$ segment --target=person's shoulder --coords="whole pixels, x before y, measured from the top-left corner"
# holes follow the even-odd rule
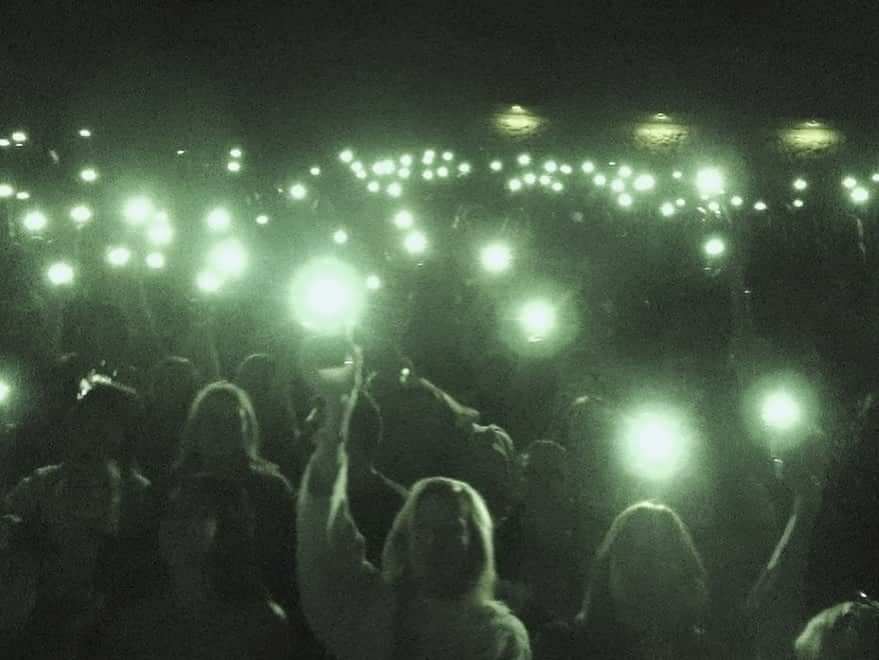
[[[499,644],[496,657],[500,660],[515,660],[527,658],[531,659],[531,648],[529,634],[521,620],[504,604],[499,601],[491,601],[485,605],[486,614],[490,617],[489,626],[494,632]]]
[[[510,435],[501,427],[495,424],[485,425],[474,424],[472,425],[471,436],[472,439],[488,446],[507,457],[513,456],[515,449],[514,444]]]

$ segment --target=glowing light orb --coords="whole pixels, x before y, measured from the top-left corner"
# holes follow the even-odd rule
[[[808,184],[804,179],[798,177],[793,183],[793,187],[797,190],[801,191],[806,189]]]
[[[448,151],[447,151],[442,154],[442,159],[447,162],[452,161],[454,157],[453,153]]]
[[[396,227],[403,230],[408,230],[414,225],[414,218],[411,212],[407,211],[401,211],[396,214],[393,221]]]
[[[767,395],[762,403],[761,416],[764,423],[769,427],[779,430],[788,430],[795,426],[800,420],[801,416],[800,406],[790,393],[783,391],[777,391]]]
[[[372,193],[377,193],[380,191],[381,187],[380,183],[377,181],[370,181],[367,186],[367,190]]]
[[[207,225],[210,230],[216,232],[227,231],[231,226],[232,219],[230,213],[225,208],[216,208],[209,213],[206,220]]]
[[[124,207],[124,215],[127,220],[132,223],[139,223],[145,221],[153,212],[153,206],[149,199],[143,197],[140,197],[129,200]]]
[[[531,163],[531,159],[530,155],[526,154],[520,154],[517,158],[517,163],[521,166],[527,166]]]
[[[869,194],[866,188],[858,187],[851,191],[851,198],[853,202],[858,203],[862,203],[866,202],[869,198]]]
[[[239,148],[234,148],[230,150],[230,157],[233,158],[237,159],[242,157],[242,150]]]
[[[147,255],[145,261],[147,266],[151,269],[157,270],[165,267],[166,261],[165,256],[161,253],[155,252]]]
[[[308,262],[298,270],[294,278],[292,290],[293,316],[306,327],[318,332],[327,333],[337,333],[354,325],[362,312],[365,303],[364,278],[350,265],[340,260],[332,258],[321,258]]]
[[[426,180],[431,180],[434,178],[434,174],[432,170],[424,170],[422,173],[422,178]]]
[[[804,201],[801,199],[794,199],[792,203],[794,207],[798,208],[802,208],[804,205]]]
[[[720,171],[714,168],[708,168],[698,172],[696,179],[696,184],[700,194],[709,196],[719,194],[724,191],[724,180]]]
[[[470,173],[472,168],[469,163],[464,162],[459,164],[458,168],[459,174],[466,175]]]
[[[629,207],[633,204],[633,199],[631,195],[627,193],[623,193],[617,198],[618,204],[622,207]]]
[[[87,138],[91,138],[92,134],[91,130],[87,129],[80,129],[78,133],[80,137]]]
[[[257,216],[255,220],[257,224],[262,225],[266,225],[269,221],[269,217],[266,215],[262,214]]]
[[[679,171],[674,171],[672,176],[673,176],[674,179],[681,179],[683,176],[683,172]]]
[[[147,235],[150,242],[156,245],[168,245],[173,239],[173,230],[169,224],[162,222],[158,222],[148,228]]]
[[[26,214],[23,222],[25,229],[31,232],[40,232],[48,225],[48,218],[41,212],[37,211],[33,211]]]
[[[84,182],[91,183],[97,180],[98,176],[97,171],[93,168],[85,168],[80,173],[80,177]]]
[[[564,188],[563,184],[560,182],[554,182],[551,187],[553,191],[558,192],[562,192]]]
[[[241,168],[241,163],[237,161],[231,161],[227,163],[227,170],[232,173],[236,173],[240,172]]]
[[[448,167],[442,166],[437,169],[437,174],[440,178],[444,178],[448,177],[449,173]]]
[[[550,176],[545,174],[540,176],[538,180],[541,185],[546,186],[550,185],[550,184],[552,180]]]
[[[63,262],[58,262],[50,266],[47,272],[48,280],[54,285],[67,285],[72,283],[74,278],[74,272],[71,266]]]
[[[503,166],[502,162],[498,160],[495,160],[490,163],[490,167],[491,171],[496,172],[498,172],[502,170]]]
[[[402,193],[402,188],[401,184],[397,182],[394,182],[388,185],[387,190],[388,195],[394,198],[398,198]]]
[[[365,171],[365,169],[363,163],[359,161],[354,161],[350,166],[352,171],[356,172],[360,172]]]
[[[176,155],[181,156],[179,155],[183,155],[187,152],[186,151],[182,149],[178,149],[176,152]]]
[[[5,184],[0,184],[0,198],[7,198],[13,196],[14,192],[14,188],[9,184],[3,183]]]
[[[737,196],[733,196],[730,200],[731,205],[735,207],[739,207],[742,206],[743,202],[743,198],[741,196],[735,195]]]
[[[378,290],[381,286],[381,281],[379,277],[373,274],[374,275],[369,275],[366,279],[366,287],[370,290]]]
[[[0,147],[5,148],[11,146],[11,143],[9,139],[4,138],[0,138]]]
[[[343,229],[338,229],[333,235],[333,239],[335,243],[340,245],[345,244],[348,240],[348,236],[347,232]]]
[[[409,178],[411,173],[409,168],[404,167],[400,169],[399,169],[397,173],[398,177],[402,179],[407,179]]]
[[[16,131],[11,134],[12,142],[19,143],[25,143],[28,139],[28,135],[23,131]]]
[[[290,189],[290,193],[294,200],[303,200],[307,195],[307,189],[304,185],[300,183],[295,183]]]
[[[615,192],[621,192],[625,190],[625,184],[623,180],[616,178],[611,183],[611,190]]]
[[[655,185],[655,181],[654,177],[648,174],[642,174],[637,177],[634,181],[634,186],[635,190],[640,191],[645,191],[653,189]]]
[[[5,403],[7,400],[11,391],[11,388],[9,384],[3,381],[0,381],[0,404]]]
[[[429,165],[433,163],[435,158],[435,152],[432,150],[426,150],[423,155],[422,160],[422,164]]]
[[[511,191],[516,192],[520,191],[522,187],[522,181],[514,178],[508,181],[508,187]]]
[[[754,209],[758,211],[763,211],[767,209],[768,208],[765,202],[759,201],[754,204]]]
[[[618,171],[620,177],[624,178],[628,178],[633,173],[632,168],[628,166],[621,166]]]
[[[15,194],[15,196],[17,200],[29,200],[31,196],[29,192],[25,191],[21,191]]]
[[[660,208],[660,210],[663,216],[668,217],[672,216],[675,212],[675,206],[670,202],[664,202]]]
[[[871,176],[871,180],[874,182],[879,182],[879,173],[875,173]]]
[[[224,242],[215,247],[211,254],[211,265],[215,271],[226,275],[235,276],[240,276],[244,271],[246,260],[246,256],[243,246],[236,240],[232,239]]]
[[[847,188],[850,189],[854,188],[857,184],[857,180],[853,177],[850,176],[843,179],[842,185]]]
[[[558,164],[554,161],[551,160],[544,163],[544,170],[549,173],[555,173],[558,169]]]
[[[415,231],[407,235],[404,240],[404,249],[411,254],[423,254],[427,248],[427,240],[425,234]]]
[[[605,175],[599,174],[594,177],[593,181],[596,186],[602,187],[607,184],[607,179]]]
[[[131,256],[131,251],[124,247],[120,246],[112,248],[108,251],[106,259],[109,264],[113,266],[119,267],[127,265],[129,263]]]
[[[509,246],[502,243],[493,243],[486,246],[481,250],[480,259],[483,268],[490,273],[499,273],[508,269],[512,260],[512,254]]]
[[[349,149],[344,149],[339,155],[340,160],[345,163],[351,163],[354,157],[353,152]]]
[[[675,201],[675,205],[680,208],[684,207],[686,204],[686,200],[682,198],[677,198]]]
[[[216,293],[220,288],[222,283],[219,277],[212,273],[208,272],[202,272],[197,277],[196,283],[199,290],[205,293]]]
[[[720,212],[720,206],[718,202],[714,201],[713,201],[708,204],[708,209],[714,213],[717,214],[721,213]]]
[[[581,169],[585,174],[591,174],[595,170],[595,166],[591,161],[587,161],[582,164]]]
[[[688,451],[686,433],[681,424],[674,414],[661,411],[645,411],[628,420],[624,429],[624,462],[627,469],[635,476],[645,479],[659,481],[668,479],[675,475],[686,463]]]
[[[522,306],[518,319],[524,331],[529,342],[535,342],[542,341],[554,329],[556,321],[556,312],[555,307],[543,300],[532,300]]]
[[[572,173],[572,168],[570,165],[564,164],[562,165],[561,165],[559,169],[562,174],[569,175]]]
[[[405,167],[410,167],[413,163],[413,158],[410,154],[405,154],[400,157],[400,164]]]
[[[726,249],[726,245],[722,238],[714,237],[706,241],[703,247],[705,254],[711,257],[716,257],[725,253]]]
[[[78,224],[82,224],[88,222],[93,216],[92,210],[87,206],[83,205],[79,205],[71,208],[70,215],[71,219]]]
[[[367,178],[367,174],[364,170],[360,170],[355,173],[356,178],[361,179],[361,180]]]
[[[528,172],[523,176],[523,180],[526,185],[534,185],[537,181],[537,177],[534,173]]]

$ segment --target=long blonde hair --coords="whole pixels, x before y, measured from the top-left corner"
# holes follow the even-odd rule
[[[384,579],[397,593],[412,594],[418,591],[418,584],[413,576],[410,561],[410,548],[416,511],[422,499],[429,496],[457,497],[467,502],[467,524],[471,539],[476,539],[470,546],[467,568],[462,572],[460,594],[463,599],[484,602],[494,599],[496,576],[494,559],[493,528],[491,516],[483,499],[477,491],[465,482],[441,477],[433,477],[418,481],[413,487],[408,498],[396,517],[383,549],[382,559]]]

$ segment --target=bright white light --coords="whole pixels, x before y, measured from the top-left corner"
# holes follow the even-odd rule
[[[47,272],[48,280],[54,285],[64,285],[72,283],[74,276],[74,272],[71,266],[61,261],[50,266]]]
[[[432,170],[424,170],[422,173],[422,178],[426,180],[431,180],[434,178],[434,174]]]
[[[92,212],[90,208],[84,205],[79,205],[71,209],[70,214],[71,219],[78,224],[82,224],[89,221],[92,217]]]
[[[345,244],[348,240],[348,236],[347,232],[343,229],[338,229],[333,235],[333,239],[335,243],[340,245]]]
[[[432,150],[426,150],[423,155],[422,164],[427,165],[432,164],[435,158],[435,152]]]
[[[879,182],[879,173],[875,173],[871,176],[871,180],[874,182]]]
[[[11,197],[14,193],[14,188],[9,184],[3,183],[5,184],[0,184],[0,198],[6,198]]]
[[[511,264],[512,256],[510,249],[507,245],[500,243],[492,243],[483,248],[480,254],[480,260],[483,267],[486,271],[493,273],[498,273],[507,270]]]
[[[720,213],[720,206],[718,202],[714,201],[710,202],[709,202],[708,206],[709,210],[716,214]]]
[[[531,163],[531,159],[530,155],[526,154],[521,154],[517,157],[517,161],[520,166],[526,166]]]
[[[33,211],[26,214],[23,222],[24,226],[28,231],[35,232],[43,231],[47,225],[48,221],[46,216],[42,213],[38,211]]]
[[[124,266],[130,261],[131,253],[127,248],[121,246],[112,248],[107,252],[107,261],[110,265],[118,267]]]
[[[186,151],[182,149],[178,149],[176,152],[176,155],[181,156],[179,155],[183,155],[187,152]]]
[[[761,413],[762,420],[767,426],[781,430],[786,430],[791,428],[799,421],[801,414],[800,406],[789,393],[782,391],[778,391],[768,395],[764,400]]]
[[[423,233],[416,231],[407,234],[404,240],[404,247],[406,251],[412,254],[421,254],[427,249],[427,241],[426,237]]]
[[[518,179],[514,178],[514,179],[509,180],[508,185],[509,189],[514,192],[521,190],[522,186],[522,182]]]
[[[399,211],[394,218],[394,223],[397,228],[404,230],[410,229],[414,223],[414,218],[411,212],[407,211]]]
[[[27,134],[23,131],[14,131],[11,136],[12,140],[17,143],[22,143],[27,142],[28,138]]]
[[[646,191],[651,189],[655,186],[655,181],[654,177],[648,174],[642,174],[637,177],[634,182],[634,186],[635,190],[640,191]]]
[[[97,171],[93,168],[85,168],[80,173],[80,177],[84,182],[91,183],[97,180],[98,176]]]
[[[724,182],[723,177],[719,170],[712,168],[701,170],[697,175],[696,184],[700,194],[709,196],[722,193],[724,188]]]
[[[587,161],[582,164],[581,168],[584,173],[588,174],[592,173],[595,169],[595,167],[593,163],[589,161]]]
[[[7,399],[11,391],[11,387],[4,381],[0,381],[0,403],[4,403]]]
[[[570,175],[572,173],[572,169],[570,165],[564,164],[559,167],[561,173],[566,175]]]
[[[684,207],[687,201],[682,198],[677,198],[675,201],[676,206],[680,208]]]
[[[215,293],[220,289],[221,283],[220,279],[215,274],[208,272],[203,272],[198,275],[196,282],[197,286],[202,292],[209,293]]]
[[[619,195],[618,200],[619,205],[623,207],[628,207],[632,205],[633,199],[631,195],[627,193],[622,193],[624,194]]]
[[[767,209],[767,205],[763,202],[759,201],[754,204],[754,209],[758,211],[763,211]]]
[[[168,245],[173,239],[173,230],[169,224],[161,222],[157,222],[148,228],[147,235],[150,242],[156,245]]]
[[[521,309],[519,320],[525,332],[529,342],[535,342],[542,341],[555,325],[556,319],[556,312],[554,307],[545,301],[539,300],[534,300],[525,304]]]
[[[498,172],[502,170],[503,166],[502,162],[498,160],[495,160],[490,163],[490,169],[495,172]]]
[[[622,180],[617,178],[611,182],[611,190],[615,192],[621,192],[625,190],[625,184]]]
[[[453,160],[454,156],[452,152],[447,151],[442,154],[442,159],[447,162]]]
[[[632,168],[628,166],[621,166],[618,172],[620,177],[625,178],[631,176],[632,172]]]
[[[133,223],[139,223],[144,221],[152,214],[153,210],[152,203],[147,198],[139,197],[128,201],[125,206],[124,211],[124,215],[127,220]]]
[[[318,176],[322,173],[320,167],[314,166],[312,167],[311,167],[309,171],[311,176]]]
[[[227,168],[229,172],[236,173],[240,172],[241,168],[241,163],[236,161],[231,161],[227,163]]]
[[[794,199],[793,202],[793,206],[797,208],[802,208],[804,205],[804,201],[801,199]]]
[[[706,241],[703,248],[707,256],[715,257],[722,255],[726,250],[725,242],[720,238],[715,237]]]
[[[220,244],[213,251],[211,255],[211,264],[214,270],[221,273],[233,276],[240,276],[243,272],[246,260],[244,248],[238,241],[233,239]]]
[[[150,268],[155,270],[165,268],[166,260],[163,254],[158,252],[148,254],[145,260],[146,265]]]
[[[550,176],[545,174],[539,177],[539,183],[544,186],[548,186],[551,182],[552,180]]]
[[[468,163],[464,162],[459,164],[458,169],[459,172],[464,175],[469,174],[471,171],[471,165]]]
[[[800,191],[806,189],[808,184],[804,179],[798,178],[793,182],[793,186],[795,189]]]
[[[354,157],[353,153],[350,149],[346,149],[341,152],[339,156],[340,160],[345,163],[351,163]]]
[[[230,157],[237,159],[242,157],[242,150],[239,148],[234,148],[230,150]]]
[[[5,148],[10,146],[11,144],[10,140],[5,138],[0,138],[0,147],[1,147]]]
[[[78,133],[80,137],[86,138],[90,138],[92,136],[92,132],[88,129],[80,129]]]
[[[671,202],[667,202],[662,204],[660,208],[662,215],[666,217],[672,216],[675,212],[675,207]]]
[[[370,181],[367,186],[368,191],[372,193],[377,193],[379,192],[381,187],[378,181]]]
[[[209,213],[206,221],[209,228],[213,231],[227,231],[231,226],[231,215],[225,208],[216,208]]]
[[[607,183],[607,179],[605,175],[599,174],[594,177],[593,181],[595,185],[602,187]]]
[[[672,477],[683,465],[686,459],[686,444],[685,433],[673,415],[661,412],[650,411],[636,416],[627,422],[625,436],[625,461],[627,469],[639,477],[654,480],[663,480]]]
[[[442,166],[437,169],[437,175],[441,178],[445,178],[448,176],[449,172],[448,168],[444,166]]]
[[[396,198],[400,197],[402,193],[402,188],[401,184],[397,182],[392,182],[394,183],[389,184],[387,188],[387,192],[391,197]]]
[[[866,188],[858,187],[851,191],[851,199],[856,203],[862,203],[866,202],[869,198],[869,194]]]
[[[402,179],[408,179],[411,173],[409,168],[404,167],[400,169],[397,172],[398,177]]]
[[[381,281],[379,277],[373,274],[374,275],[369,275],[366,279],[366,287],[370,290],[378,290],[381,286]]]
[[[307,195],[307,190],[305,186],[300,183],[295,183],[290,189],[290,193],[294,200],[303,200]]]
[[[733,196],[730,200],[731,205],[735,207],[739,207],[742,206],[743,202],[743,198],[741,196],[735,195],[737,196]]]
[[[21,191],[17,193],[16,194],[16,199],[19,200],[25,201],[30,199],[30,193],[26,191]]]
[[[354,161],[356,162],[351,163],[351,167],[352,171],[357,172],[365,171],[365,169],[363,163],[359,161]]]
[[[673,178],[676,179],[680,179],[683,177],[683,173],[680,171],[674,171],[673,174]]]
[[[523,177],[524,183],[528,185],[534,185],[537,181],[537,177],[534,173],[528,172]]]
[[[315,331],[322,332],[338,332],[351,327],[356,321],[364,306],[364,277],[348,264],[335,258],[323,258],[310,261],[298,269],[294,279],[291,293],[294,314],[300,323]]]
[[[552,190],[556,192],[562,192],[564,188],[563,184],[560,182],[554,182],[552,185]]]
[[[551,160],[544,163],[544,170],[549,173],[555,173],[558,169],[558,164],[554,161]]]
[[[362,170],[358,170],[355,175],[357,179],[364,179],[368,176],[366,172]]]
[[[843,181],[843,186],[850,189],[855,187],[857,184],[857,180],[853,177],[848,176],[850,177],[846,177]]]
[[[266,225],[269,221],[269,217],[266,215],[262,214],[257,216],[255,220],[257,224],[262,225]]]
[[[408,169],[413,163],[413,157],[408,154],[404,154],[400,159],[400,164]]]

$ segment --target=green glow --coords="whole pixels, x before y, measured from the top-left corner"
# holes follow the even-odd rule
[[[587,174],[591,174],[595,169],[595,165],[589,161],[587,161],[582,164],[581,168],[583,172]]]
[[[551,183],[552,179],[549,175],[544,174],[539,177],[539,183],[543,186],[547,186]]]
[[[413,157],[408,154],[404,154],[400,159],[400,164],[405,167],[410,168],[413,163]]]
[[[512,254],[510,248],[506,244],[500,243],[493,243],[486,246],[481,250],[480,257],[481,264],[485,270],[491,273],[499,273],[508,269],[512,260]]]
[[[490,169],[495,172],[498,172],[502,170],[503,166],[502,162],[498,160],[495,160],[490,163]]]
[[[615,192],[623,192],[625,189],[625,184],[623,180],[616,178],[611,183],[611,190]]]
[[[524,304],[521,309],[518,319],[522,327],[526,334],[527,340],[532,343],[542,341],[554,329],[556,322],[556,310],[552,305],[543,300],[533,300]]]
[[[869,198],[869,194],[866,188],[858,187],[851,191],[851,199],[856,203],[862,203],[866,202]]]
[[[324,333],[337,333],[353,326],[361,315],[365,304],[364,278],[351,266],[345,262],[334,258],[322,258],[310,261],[300,268],[295,274],[291,293],[294,317],[307,328]]]
[[[98,176],[97,171],[93,168],[85,168],[80,173],[80,177],[84,182],[91,183],[97,180]]]
[[[392,182],[394,183],[389,184],[387,188],[387,192],[391,197],[396,198],[400,197],[402,193],[402,188],[401,184],[397,182]]]
[[[397,172],[398,177],[402,179],[408,179],[410,175],[410,169],[405,167],[400,169]]]
[[[164,268],[166,262],[165,258],[163,254],[158,252],[154,252],[147,255],[145,261],[147,266],[152,269],[156,270]]]
[[[632,205],[633,199],[631,195],[627,193],[624,193],[618,196],[618,202],[621,207],[628,207]]]
[[[290,193],[294,200],[303,200],[307,195],[307,189],[302,183],[297,183],[290,187]]]
[[[240,276],[245,268],[246,258],[245,251],[240,242],[234,239],[229,239],[215,247],[211,254],[211,265],[216,272],[227,275],[234,276]]]
[[[708,204],[708,209],[714,213],[717,214],[721,213],[720,212],[720,206],[718,202],[714,201],[713,201]]]
[[[531,159],[530,155],[526,154],[520,154],[517,158],[517,163],[521,166],[527,166],[531,163]]]
[[[671,216],[675,213],[675,209],[674,205],[670,202],[664,202],[660,208],[660,210],[663,216],[667,217]]]
[[[214,274],[210,272],[202,272],[197,277],[196,283],[198,288],[205,293],[214,293],[220,290],[221,284],[221,280]]]
[[[0,381],[0,404],[5,403],[7,400],[11,391],[10,385],[4,381]]]
[[[356,172],[360,172],[365,171],[365,169],[363,163],[359,161],[356,161],[352,163],[350,167],[351,167],[352,171]]]
[[[231,226],[231,215],[225,208],[216,208],[209,213],[206,220],[208,226],[210,230],[218,232],[223,231],[227,231]]]
[[[422,233],[417,231],[413,231],[406,236],[404,240],[404,249],[411,254],[423,254],[427,248],[427,241],[426,236]]]
[[[107,261],[110,265],[118,267],[124,266],[129,263],[131,256],[131,251],[121,245],[110,249],[107,254]]]
[[[673,178],[675,179],[679,179],[683,178],[683,172],[679,171],[674,171],[673,174]]]
[[[640,191],[645,191],[653,189],[655,185],[655,181],[654,177],[648,174],[642,174],[637,177],[634,182],[634,186],[635,190]]]
[[[257,216],[255,220],[257,224],[262,225],[266,225],[269,221],[269,217],[264,214],[262,214]]]
[[[13,196],[14,192],[13,186],[9,184],[4,183],[0,185],[0,198],[7,198]]]
[[[879,173],[875,173],[871,176],[871,180],[874,182],[879,182]]]
[[[366,285],[367,289],[372,290],[378,290],[381,286],[381,280],[377,275],[371,274],[366,279]]]
[[[768,394],[763,401],[761,412],[761,417],[766,426],[779,430],[788,430],[795,426],[801,419],[801,408],[797,401],[786,391],[780,390]]]
[[[710,196],[722,193],[724,189],[724,182],[723,177],[719,170],[712,168],[708,168],[700,171],[697,175],[696,180],[696,184],[700,194]]]
[[[154,217],[157,222],[166,223],[169,219],[168,212],[161,210],[156,213]]]
[[[348,235],[346,231],[340,228],[333,234],[333,239],[335,243],[341,245],[347,243],[348,239]]]
[[[320,167],[314,166],[312,166],[309,171],[310,175],[314,176],[318,176],[322,173]]]
[[[851,189],[857,185],[857,180],[853,177],[849,176],[844,179],[842,183],[844,187]]]
[[[140,197],[129,200],[126,204],[124,210],[124,215],[127,220],[132,223],[140,223],[146,220],[153,212],[153,206],[149,199],[143,197]]]
[[[241,163],[236,161],[231,161],[227,163],[227,170],[232,173],[236,173],[240,172],[241,168]]]
[[[618,171],[620,177],[624,178],[628,178],[632,173],[632,168],[628,166],[621,166]]]
[[[394,218],[394,223],[397,228],[404,230],[410,229],[414,223],[414,218],[411,212],[405,210],[398,212]]]
[[[50,266],[47,272],[48,280],[54,285],[67,285],[72,283],[74,278],[74,272],[71,266],[63,262],[59,262]]]
[[[48,222],[47,218],[41,211],[31,211],[25,217],[23,223],[26,229],[31,232],[40,232],[47,226]]]
[[[804,179],[798,177],[793,183],[793,187],[797,190],[801,191],[806,189],[808,184]]]
[[[599,186],[603,186],[607,183],[607,179],[605,175],[601,174],[599,174],[594,177],[593,181],[595,185]]]
[[[367,190],[372,193],[378,193],[381,188],[379,181],[370,181],[367,186]]]
[[[342,162],[347,163],[351,163],[354,157],[353,152],[349,149],[345,149],[340,153],[339,157]]]
[[[742,206],[743,202],[743,198],[741,196],[735,195],[737,196],[733,196],[730,200],[731,205],[735,207],[739,207]]]
[[[703,247],[705,254],[711,257],[716,257],[725,253],[726,249],[726,245],[722,238],[715,237],[706,241]]]
[[[72,208],[70,212],[70,216],[73,221],[80,225],[86,223],[92,218],[93,214],[90,208],[84,205],[79,205]]]
[[[356,173],[356,177],[361,180],[367,178],[367,173],[363,170],[358,170]]]
[[[511,191],[516,192],[522,189],[522,182],[518,179],[515,178],[508,181],[508,187]]]
[[[682,198],[677,198],[675,201],[676,206],[680,208],[684,207],[686,204],[686,200]]]
[[[670,479],[686,464],[688,456],[688,435],[676,412],[657,409],[644,409],[627,420],[624,425],[623,432],[624,461],[627,468],[634,476],[645,479],[658,481]]]
[[[173,239],[173,229],[166,223],[162,222],[158,222],[150,227],[147,232],[147,235],[150,242],[156,245],[168,245]]]

